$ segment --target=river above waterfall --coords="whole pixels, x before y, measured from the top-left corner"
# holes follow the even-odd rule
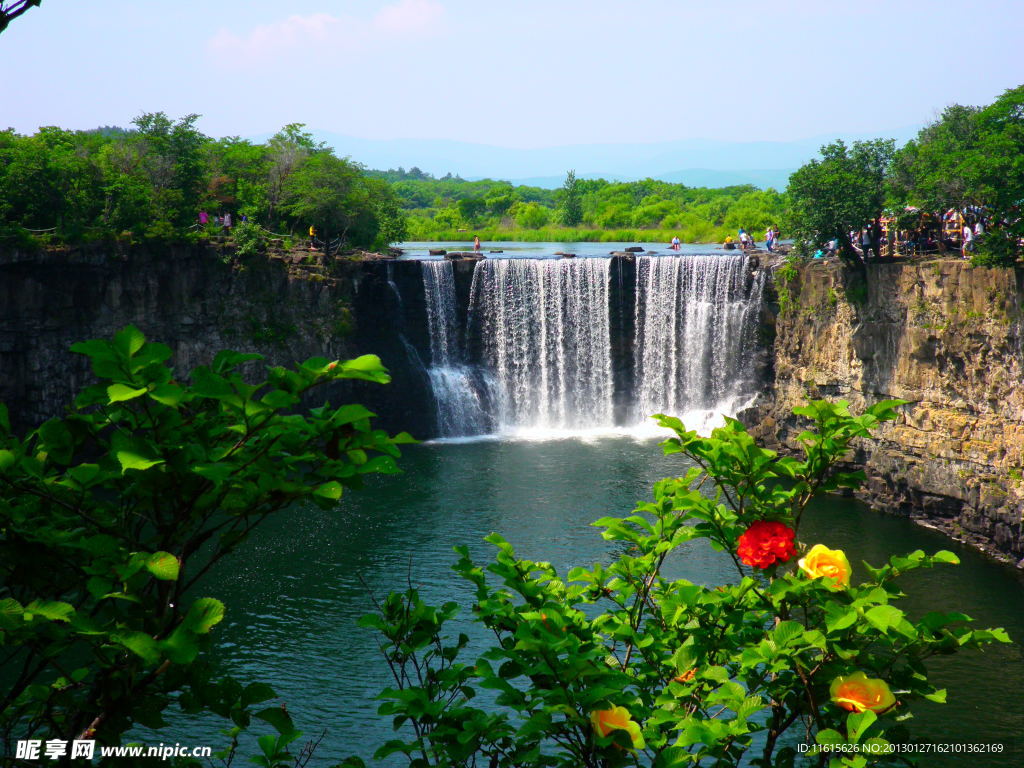
[[[665,458],[653,440],[609,439],[530,442],[497,441],[417,446],[408,449],[400,463],[405,474],[373,479],[367,489],[346,496],[336,512],[301,507],[268,522],[243,548],[211,575],[203,592],[228,604],[227,620],[218,629],[217,668],[246,682],[260,680],[272,684],[307,737],[327,731],[316,762],[325,765],[353,753],[367,758],[392,735],[390,719],[377,717],[375,695],[390,682],[372,632],[357,627],[358,617],[372,609],[371,598],[414,584],[428,601],[470,603],[471,589],[451,573],[452,546],[465,543],[479,561],[493,551],[481,538],[494,530],[505,536],[523,557],[551,561],[563,575],[570,566],[610,561],[615,551],[589,524],[602,516],[630,511],[638,499],[648,498],[654,480],[685,471],[679,457]],[[915,616],[932,609],[959,610],[975,617],[979,626],[1005,626],[1015,640],[1024,639],[1024,576],[911,521],[878,513],[847,499],[830,498],[819,501],[805,519],[801,536],[846,549],[856,569],[862,559],[877,565],[895,553],[952,549],[962,558],[962,565],[914,573],[902,581],[909,598],[899,604]],[[1019,643],[930,661],[938,685],[949,688],[949,704],[916,703],[910,726],[915,736],[933,742],[993,742],[1024,733],[1024,711],[1018,706],[1020,681],[1024,678],[1024,650]],[[694,542],[675,554],[668,564],[668,573],[710,585],[734,578],[728,558]],[[921,764],[931,767],[976,764],[997,768],[1021,765],[1024,752],[1012,751],[965,763],[964,756],[929,755]],[[195,743],[217,743],[219,720],[176,724],[176,730]]]
[[[580,257],[607,257],[613,252],[621,252],[630,247],[641,247],[647,252],[662,254],[736,254],[738,250],[727,250],[719,243],[683,243],[678,250],[671,250],[668,243],[609,242],[553,242],[494,241],[481,243],[481,252],[485,257],[520,258],[561,258],[555,254],[568,253]],[[444,250],[450,252],[473,251],[473,243],[471,235],[466,242],[422,241],[398,243],[397,247],[403,251],[401,259],[419,259],[444,258],[438,255],[430,256],[429,251]]]

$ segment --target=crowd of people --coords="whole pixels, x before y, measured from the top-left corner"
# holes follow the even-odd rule
[[[221,229],[224,235],[229,235],[234,225],[232,213],[229,211],[212,216],[204,209],[198,213],[198,224],[200,228],[205,230],[212,222],[216,228]],[[248,218],[244,213],[240,217],[240,222],[248,222]]]
[[[880,216],[868,222],[859,230],[851,230],[848,234],[849,244],[855,252],[865,260],[882,257],[883,249],[888,256],[910,255],[959,251],[964,260],[970,258],[980,237],[984,234],[990,223],[988,213],[979,206],[970,206],[962,209],[950,209],[940,215],[909,207],[900,216]],[[840,252],[840,241],[834,237],[814,254],[816,258],[834,256]]]

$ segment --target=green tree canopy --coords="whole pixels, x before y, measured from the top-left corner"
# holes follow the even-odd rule
[[[932,211],[983,205],[990,215],[992,246],[1001,256],[1000,263],[1013,263],[1019,250],[1019,240],[1024,234],[1021,206],[1024,201],[1024,85],[1008,90],[992,104],[982,108],[955,105],[947,108],[938,121],[926,127],[898,155],[894,164],[895,178],[899,190],[909,202]]]
[[[581,191],[575,175],[574,170],[569,170],[559,196],[559,219],[566,226],[576,226],[583,221],[583,211]]]
[[[48,126],[28,137],[9,130],[0,132],[0,238],[22,242],[30,231],[66,241],[99,240],[125,235],[159,239],[182,239],[196,227],[200,210],[244,214],[267,229],[305,232],[310,224],[345,235],[349,246],[382,247],[405,236],[405,214],[389,183],[338,157],[297,123],[287,125],[267,142],[259,145],[236,137],[211,139],[197,129],[198,115],[174,119],[162,112],[140,114],[130,130],[106,128],[89,131],[70,131]]]
[[[882,213],[886,201],[888,173],[895,150],[894,140],[854,141],[850,147],[840,140],[821,148],[822,159],[810,161],[791,175],[788,190],[790,213],[789,226],[797,239],[807,245],[819,246],[834,237],[839,241],[842,256],[855,264],[862,260],[849,242],[848,232],[862,228],[866,222]]]

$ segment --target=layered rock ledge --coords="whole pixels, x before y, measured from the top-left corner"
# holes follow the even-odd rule
[[[898,422],[882,426],[876,440],[863,442],[853,460],[864,466],[869,480],[863,495],[870,504],[913,517],[1005,559],[1024,564],[1021,518],[1024,507],[1024,375],[1022,270],[974,268],[960,260],[944,260],[870,265],[864,278],[831,261],[800,264],[795,277],[783,280],[784,270],[776,270],[776,286],[780,301],[774,329],[774,378],[755,416],[755,431],[792,448],[800,426],[789,410],[808,396],[847,399],[855,410],[884,398],[909,400]]]

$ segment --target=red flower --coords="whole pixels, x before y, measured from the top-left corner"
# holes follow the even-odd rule
[[[738,539],[737,553],[744,564],[759,568],[767,568],[772,565],[788,561],[795,554],[795,531],[779,521],[754,521],[747,530]]]

